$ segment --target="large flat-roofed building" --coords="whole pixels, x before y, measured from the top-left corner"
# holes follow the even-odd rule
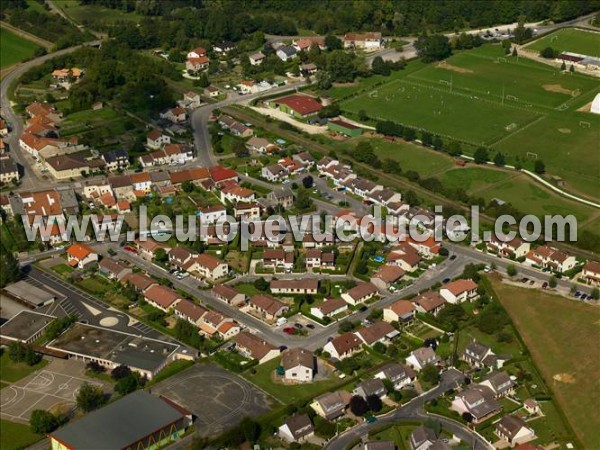
[[[34,341],[43,334],[45,329],[56,317],[31,311],[22,311],[16,315],[0,327],[0,336],[2,340],[15,341],[26,343],[30,343]]]
[[[136,391],[99,410],[92,412],[81,419],[73,422],[50,434],[51,446],[52,450],[127,449],[144,449],[151,450],[159,448],[179,439],[192,422],[191,413],[168,399],[161,397],[156,397],[144,391]]]
[[[40,288],[23,280],[16,282],[9,285],[4,288],[5,292],[17,300],[34,308],[38,308],[50,304],[57,299],[57,294]]]
[[[110,370],[120,365],[125,365],[150,379],[170,362],[180,358],[192,359],[193,355],[187,353],[177,344],[150,338],[146,338],[110,329],[78,323],[69,330],[50,343],[47,347],[67,353],[71,358],[83,360],[87,362],[94,361]]]

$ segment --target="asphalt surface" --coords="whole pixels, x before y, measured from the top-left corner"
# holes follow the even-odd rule
[[[438,397],[448,390],[457,387],[456,379],[465,377],[455,369],[450,369],[443,373],[439,385],[433,389],[425,393],[406,404],[381,417],[372,423],[365,422],[350,429],[329,441],[323,449],[328,450],[344,450],[356,439],[368,440],[368,432],[384,425],[410,420],[425,420],[431,416],[424,411],[424,404],[434,398]],[[445,417],[435,416],[435,419],[442,423],[443,428],[451,432],[462,440],[471,445],[474,450],[488,450],[494,448],[486,440],[461,424]]]

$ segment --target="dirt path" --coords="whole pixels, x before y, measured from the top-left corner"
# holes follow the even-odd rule
[[[278,109],[272,108],[250,107],[255,111],[263,115],[271,117],[284,122],[288,123],[310,134],[324,134],[328,132],[328,128],[321,126],[310,125],[299,121],[294,119],[287,114]]]
[[[43,47],[49,50],[54,44],[51,42],[17,28],[10,24],[4,21],[0,21],[0,27],[4,28],[23,38],[33,42],[38,45]]]

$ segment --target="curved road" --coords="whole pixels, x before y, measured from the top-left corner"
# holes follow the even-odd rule
[[[25,171],[21,180],[20,189],[26,189],[50,187],[55,185],[55,181],[44,179],[29,167],[34,164],[33,158],[26,154],[20,147],[19,140],[23,131],[23,123],[22,119],[13,109],[8,96],[8,90],[13,81],[32,68],[41,64],[55,57],[64,55],[72,52],[84,46],[93,46],[98,45],[101,41],[93,41],[88,43],[60,50],[34,59],[23,63],[14,70],[3,79],[0,84],[0,110],[4,118],[8,121],[12,128],[5,141],[9,146],[10,153],[13,157],[15,161],[23,167]]]

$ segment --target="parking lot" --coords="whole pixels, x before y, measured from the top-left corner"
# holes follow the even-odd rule
[[[201,436],[217,435],[228,429],[238,425],[245,416],[257,417],[268,411],[273,400],[260,390],[244,379],[217,366],[210,364],[198,364],[152,387],[152,393],[162,395],[190,410],[194,414],[197,432]]]

